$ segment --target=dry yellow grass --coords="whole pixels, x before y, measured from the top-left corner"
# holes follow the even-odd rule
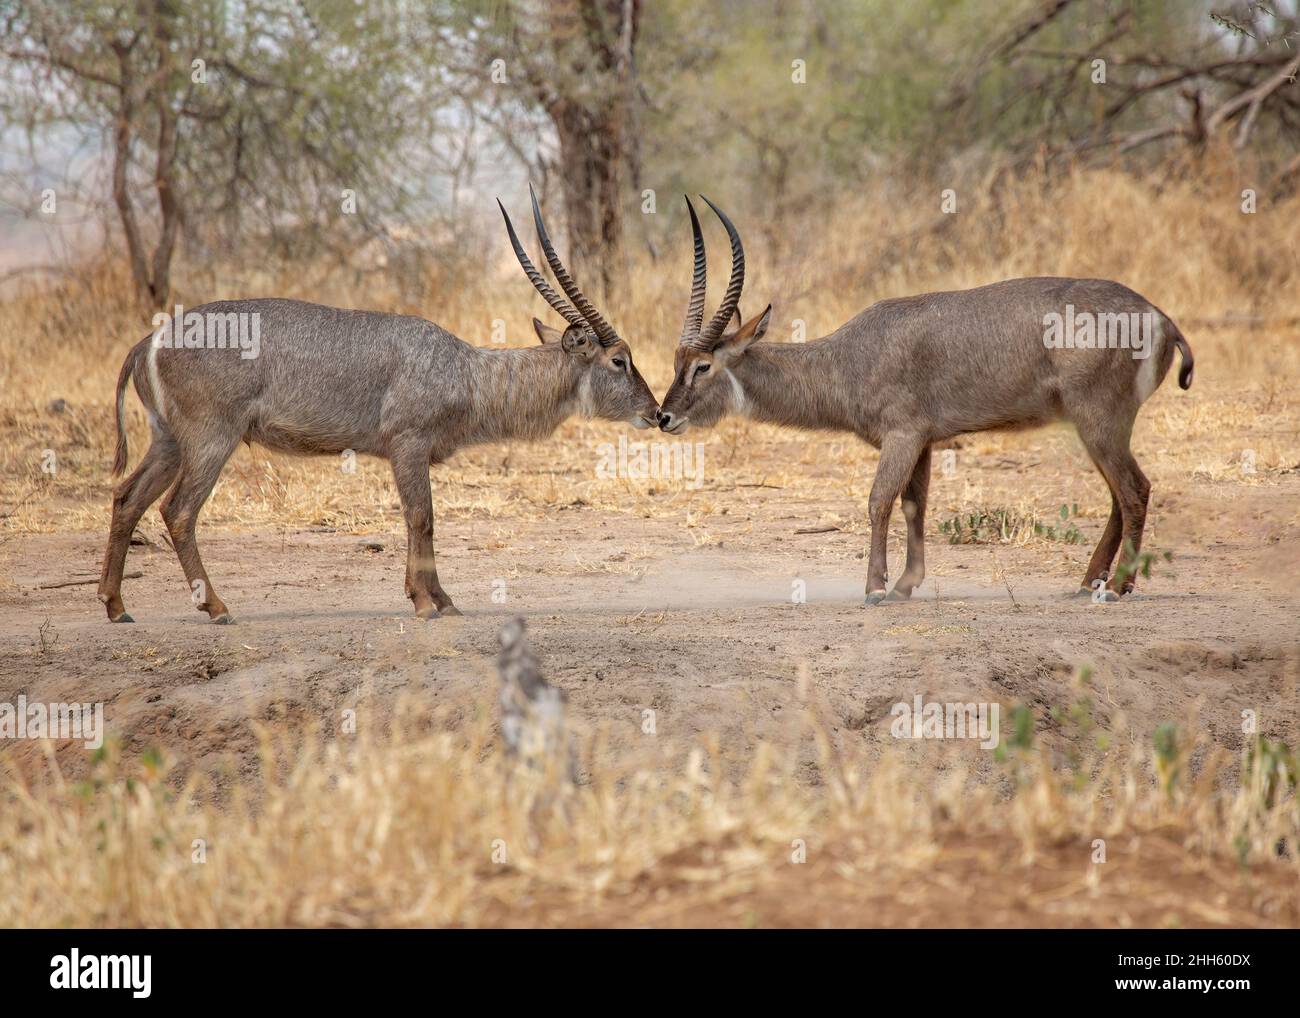
[[[261,781],[238,783],[216,800],[199,775],[174,788],[162,756],[126,761],[110,746],[89,781],[65,783],[50,754],[51,778],[33,782],[12,774],[0,795],[0,926],[263,926],[655,924],[1104,925],[1289,925],[1300,921],[1296,802],[1285,795],[1269,803],[1268,785],[1295,779],[1277,759],[1246,769],[1241,785],[1221,781],[1231,762],[1213,755],[1192,779],[1187,763],[1197,746],[1171,738],[1156,752],[1126,739],[1066,766],[1025,745],[1010,750],[996,785],[978,780],[960,763],[920,770],[892,754],[873,766],[835,748],[805,675],[801,683],[806,737],[816,745],[817,784],[797,779],[797,757],[761,745],[737,778],[728,753],[715,739],[687,753],[666,745],[615,761],[596,732],[577,739],[588,780],[578,785],[503,757],[493,747],[489,709],[454,734],[396,720],[391,732],[285,734],[259,727]],[[407,703],[396,718],[420,717],[419,704]],[[962,875],[979,880],[962,891]]]

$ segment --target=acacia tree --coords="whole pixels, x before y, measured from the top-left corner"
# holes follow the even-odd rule
[[[961,72],[939,114],[943,122],[964,120],[968,130],[1003,139],[1023,152],[1043,146],[1052,154],[1070,157],[1093,152],[1132,153],[1150,146],[1184,145],[1196,150],[1221,137],[1237,150],[1251,148],[1279,167],[1281,179],[1300,171],[1300,156],[1293,145],[1300,128],[1300,6],[1297,0],[1235,0],[1212,9],[1139,0],[1116,5],[1105,0],[1045,0],[1017,19],[1010,19]]]
[[[97,128],[111,166],[111,198],[140,301],[155,308],[168,303],[173,259],[181,233],[198,247],[221,236],[226,246],[322,244],[341,253],[360,241],[411,198],[405,141],[425,128],[436,84],[413,75],[408,54],[428,48],[412,45],[411,33],[423,31],[402,0],[385,0],[364,6],[326,5],[311,13],[295,0],[250,0],[235,7],[222,0],[143,0],[124,5],[82,0],[0,0],[0,56],[10,63],[0,107],[4,119],[35,131],[58,124]]]

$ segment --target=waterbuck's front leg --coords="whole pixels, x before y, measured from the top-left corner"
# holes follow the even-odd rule
[[[412,600],[417,616],[427,619],[461,614],[441,587],[437,574],[433,541],[433,514],[429,471],[430,453],[427,443],[413,441],[396,446],[390,458],[407,528],[408,549],[405,583],[406,594]]]
[[[886,598],[888,526],[893,504],[902,494],[927,447],[927,442],[920,436],[907,433],[896,432],[886,435],[882,443],[879,462],[869,498],[869,514],[871,529],[871,539],[866,594],[866,604],[877,605]]]

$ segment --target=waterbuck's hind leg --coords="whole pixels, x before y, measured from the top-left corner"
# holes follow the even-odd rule
[[[923,581],[925,573],[924,526],[931,466],[931,449],[927,445],[921,452],[903,493],[901,506],[907,525],[907,547],[905,567],[886,600],[906,600],[910,598],[914,588]]]
[[[1118,485],[1122,516],[1122,536],[1119,561],[1107,584],[1108,591],[1120,595],[1132,593],[1141,561],[1141,550],[1146,516],[1148,510],[1151,486],[1149,481],[1130,452],[1126,448],[1116,467],[1119,478]]]
[[[1104,582],[1110,578],[1110,570],[1121,541],[1122,533],[1122,515],[1119,498],[1111,488],[1111,511],[1102,535],[1091,557],[1078,596],[1091,596],[1098,581]]]
[[[1142,540],[1150,493],[1150,484],[1133,455],[1129,445],[1132,421],[1123,428],[1112,426],[1111,430],[1100,433],[1079,428],[1081,438],[1112,492],[1112,512],[1105,531],[1091,562],[1086,580],[1089,586],[1103,575],[1118,551],[1119,561],[1109,575],[1102,600],[1113,601],[1133,591],[1140,564]]]
[[[226,624],[232,621],[226,606],[214,590],[201,560],[195,536],[195,530],[199,512],[210,495],[224,465],[238,444],[239,435],[216,435],[209,433],[204,436],[204,444],[182,442],[180,452],[181,461],[179,477],[162,503],[160,510],[190,588],[191,601],[198,610],[205,611],[214,623]]]
[[[428,619],[461,614],[441,587],[436,568],[433,540],[433,514],[429,472],[429,451],[426,443],[412,442],[394,449],[390,459],[407,529],[407,561],[405,583],[406,594],[412,600],[417,616]]]
[[[133,622],[132,617],[126,613],[121,595],[122,577],[131,537],[142,516],[176,478],[180,465],[179,451],[169,435],[155,433],[153,441],[139,465],[115,490],[109,534],[98,592],[99,599],[104,603],[110,622]]]
[[[886,598],[888,525],[894,501],[900,497],[909,481],[927,444],[920,436],[896,432],[886,436],[881,446],[880,458],[869,498],[869,512],[871,536],[866,594],[866,604],[877,605]]]

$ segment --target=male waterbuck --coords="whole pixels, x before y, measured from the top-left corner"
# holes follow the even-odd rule
[[[1162,382],[1177,348],[1182,358],[1178,384],[1185,390],[1192,382],[1194,356],[1173,321],[1136,293],[1114,281],[1047,277],[1015,279],[964,291],[935,293],[881,301],[826,337],[803,344],[755,345],[768,330],[772,308],[724,333],[737,308],[744,281],[744,251],[732,221],[709,202],[729,233],[733,273],[720,307],[704,324],[705,250],[698,217],[689,209],[694,238],[694,274],[687,314],[676,355],[674,380],[661,405],[660,429],[678,435],[690,425],[713,426],[728,410],[777,424],[852,432],[881,451],[869,499],[871,538],[866,591],[866,604],[907,599],[924,575],[924,519],[933,444],[968,432],[1032,427],[1063,419],[1071,423],[1111,491],[1111,513],[1085,573],[1081,590],[1111,602],[1133,589],[1151,486],[1130,451],[1130,437],[1137,411]],[[887,596],[886,542],[892,505],[900,496],[907,525],[907,564]],[[1110,571],[1121,546],[1120,567]]]
[[[116,391],[117,439],[114,473],[120,474],[127,462],[123,391],[131,375],[148,415],[153,441],[137,469],[116,489],[99,593],[112,622],[130,622],[120,594],[129,540],[142,514],[166,490],[161,512],[191,589],[193,602],[219,624],[231,618],[207,577],[195,540],[195,522],[224,465],[241,441],[301,454],[368,453],[390,460],[407,527],[406,592],[420,618],[460,614],[440,584],[435,564],[429,468],[465,445],[515,438],[542,439],[574,412],[651,428],[658,414],[655,399],[633,363],[629,347],[581,292],[554,250],[533,194],[534,223],[546,258],[567,299],[555,292],[529,260],[506,214],[509,239],[529,280],[569,325],[563,332],[533,320],[542,345],[524,349],[486,349],[469,345],[436,325],[415,317],[335,308],[284,299],[222,301],[198,307],[178,321],[134,345],[121,368]],[[226,334],[249,318],[256,341],[227,349]]]

